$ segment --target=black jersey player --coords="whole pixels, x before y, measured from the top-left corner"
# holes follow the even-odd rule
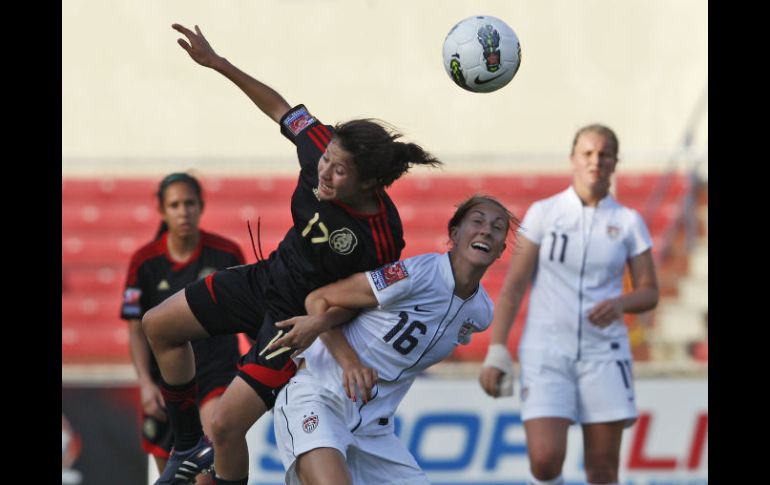
[[[190,283],[203,278],[217,270],[243,264],[244,258],[237,244],[225,238],[199,229],[199,221],[204,205],[201,186],[197,179],[186,173],[171,173],[161,181],[157,193],[159,210],[163,223],[154,240],[137,250],[132,256],[128,271],[121,309],[121,317],[129,322],[129,346],[132,360],[137,372],[143,410],[142,429],[142,445],[145,451],[153,456],[160,472],[164,470],[173,442],[173,435],[166,416],[164,401],[159,388],[160,372],[156,361],[149,348],[141,326],[141,318],[147,310],[155,306]],[[196,360],[198,391],[196,400],[199,406],[204,429],[209,430],[215,404],[235,375],[240,354],[237,335],[222,335],[199,340],[192,343]]]
[[[217,272],[181,291],[144,316],[143,324],[164,379],[162,390],[177,441],[166,470],[157,483],[188,483],[195,474],[214,465],[216,483],[247,484],[249,456],[244,436],[253,423],[273,405],[276,393],[296,371],[289,348],[266,352],[266,347],[284,331],[274,327],[275,322],[304,313],[304,298],[314,289],[354,273],[369,270],[399,258],[404,245],[401,222],[395,206],[384,190],[416,163],[436,166],[441,163],[416,144],[396,141],[401,135],[383,123],[368,119],[354,120],[334,126],[323,124],[301,104],[292,108],[277,92],[247,74],[216,53],[196,25],[194,32],[176,23],[172,26],[188,39],[178,41],[195,62],[218,71],[239,87],[265,114],[280,125],[281,133],[296,145],[301,171],[291,202],[293,225],[269,259],[255,264]],[[188,405],[195,382],[195,366],[189,340],[244,331],[256,339],[256,344],[240,362],[238,375],[224,394],[215,412],[212,430],[213,448],[202,433],[197,407]],[[340,333],[336,345],[347,345]]]

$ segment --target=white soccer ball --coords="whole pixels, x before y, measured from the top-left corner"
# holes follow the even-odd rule
[[[519,69],[521,58],[521,49],[518,37],[511,27],[497,17],[479,15],[466,18],[456,24],[448,33],[443,44],[443,61],[446,72],[454,82],[464,89],[474,92],[491,92],[499,89],[509,83]]]

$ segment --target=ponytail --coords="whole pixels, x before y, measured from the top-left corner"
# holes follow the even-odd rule
[[[380,120],[370,119],[358,119],[339,124],[335,127],[335,133],[334,138],[343,150],[351,154],[361,181],[374,180],[378,188],[384,188],[389,186],[409,170],[412,165],[422,165],[439,166],[443,163],[416,144],[395,141],[403,136],[390,125]]]
[[[158,240],[162,237],[165,232],[168,232],[168,226],[166,222],[162,221],[158,229],[154,238],[154,240]]]

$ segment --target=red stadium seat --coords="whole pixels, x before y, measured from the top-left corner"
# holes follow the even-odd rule
[[[62,363],[103,362],[130,362],[130,357],[128,345],[128,322],[116,319],[109,322],[102,322],[98,324],[91,322],[65,322],[62,326]]]
[[[119,319],[120,299],[131,254],[153,237],[160,222],[155,197],[158,180],[154,178],[125,178],[99,179],[67,178],[62,180],[62,342],[63,360],[128,360],[126,323]],[[389,192],[399,208],[403,223],[406,245],[403,258],[426,252],[445,252],[448,248],[447,223],[457,204],[472,194],[481,193],[495,196],[521,219],[533,201],[558,193],[570,185],[569,175],[547,175],[455,176],[408,176],[394,183]],[[258,217],[262,250],[265,257],[274,249],[291,226],[290,199],[296,184],[296,177],[202,177],[206,205],[201,221],[202,228],[233,239],[240,245],[247,262],[255,262],[255,257],[246,223],[250,221],[256,245]],[[647,222],[651,232],[656,256],[663,250],[664,236],[680,217],[682,196],[688,191],[689,181],[685,176],[675,175],[661,198],[661,204]],[[644,215],[650,196],[662,179],[661,174],[621,174],[616,179],[617,198],[622,203],[636,209]],[[503,257],[489,269],[482,281],[494,302],[503,283],[511,255],[510,246]],[[459,346],[453,355],[456,360],[483,360],[490,332],[475,334],[470,346]],[[509,346],[514,353],[523,329],[528,297],[523,303],[510,337]]]
[[[125,283],[127,267],[123,266],[107,265],[88,266],[80,265],[66,265],[62,267],[63,288],[63,292],[79,295],[86,295],[99,296],[108,294],[115,298],[119,298]]]
[[[113,296],[111,295],[99,298],[90,296],[78,295],[62,295],[62,318],[63,322],[74,322],[95,323],[99,324],[119,320],[121,302],[120,293]]]

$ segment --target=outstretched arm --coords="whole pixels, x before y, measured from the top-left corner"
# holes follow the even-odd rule
[[[376,307],[378,303],[364,273],[358,273],[349,277],[319,288],[312,292],[306,297],[305,304],[308,315],[296,317],[276,323],[276,327],[281,328],[291,327],[290,331],[271,344],[267,349],[273,349],[285,346],[297,349],[296,354],[308,347],[318,335],[334,327],[351,320],[362,308]]]
[[[271,88],[245,73],[215,52],[197,25],[194,26],[195,32],[179,24],[172,24],[172,28],[185,36],[187,40],[177,39],[178,44],[185,50],[196,63],[215,70],[223,75],[239,87],[256,105],[259,109],[276,122],[280,121],[284,114],[288,112],[291,107],[281,95]]]
[[[357,386],[363,402],[367,402],[378,377],[377,370],[364,366],[338,326],[354,317],[360,309],[376,307],[378,302],[364,273],[358,273],[349,277],[318,289],[309,294],[305,301],[308,316],[296,317],[276,324],[278,328],[293,326],[287,334],[274,342],[271,348],[285,346],[299,349],[296,354],[311,344],[318,334],[343,371],[343,384],[349,398],[355,400]]]

